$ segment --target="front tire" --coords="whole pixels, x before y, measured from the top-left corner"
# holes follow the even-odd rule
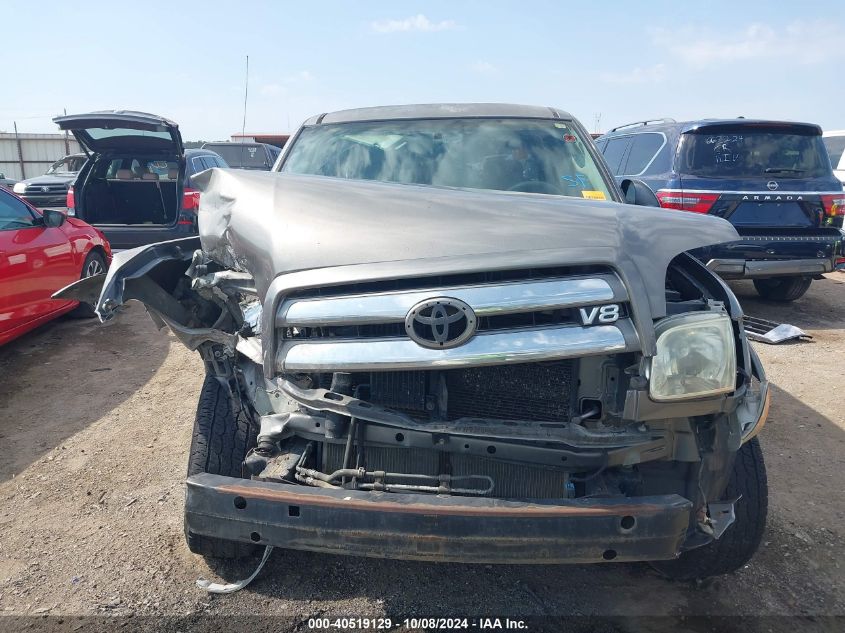
[[[702,547],[682,553],[679,558],[669,561],[655,561],[650,564],[664,576],[674,580],[694,580],[728,573],[738,570],[748,562],[757,550],[765,529],[768,505],[768,490],[766,470],[761,449],[757,438],[753,438],[741,447],[737,454],[731,478],[724,495],[727,500],[742,495],[735,505],[736,520],[718,539]]]
[[[782,302],[790,302],[796,300],[804,295],[809,288],[812,282],[812,278],[808,277],[773,277],[775,278],[755,279],[753,282],[758,294],[765,299]]]
[[[246,413],[235,414],[228,390],[212,376],[206,375],[199,399],[192,442],[189,455],[188,477],[202,472],[239,478],[243,476],[242,463],[250,449],[254,446],[257,434]],[[188,547],[191,552],[207,557],[233,559],[254,555],[258,550],[253,544],[227,540],[191,533],[185,524],[185,535]]]
[[[99,251],[91,250],[84,260],[80,279],[84,279],[96,275],[105,273],[107,269],[105,258]],[[73,318],[92,318],[96,316],[95,307],[88,303],[81,302],[67,314]]]

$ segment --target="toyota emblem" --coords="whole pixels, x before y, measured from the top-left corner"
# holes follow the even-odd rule
[[[405,328],[409,337],[420,346],[437,349],[445,349],[458,346],[466,342],[474,335],[477,325],[477,318],[471,307],[466,303],[458,299],[446,297],[437,297],[416,303],[408,312],[405,319]]]
[[[767,184],[767,188],[772,191],[777,190],[779,186],[779,184],[775,181],[769,181]]]
[[[45,193],[49,192],[49,187],[47,186],[42,186],[41,189],[41,191]]]

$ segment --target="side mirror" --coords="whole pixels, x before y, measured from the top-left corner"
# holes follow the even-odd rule
[[[635,179],[627,179],[622,181],[621,188],[625,198],[625,203],[641,206],[660,207],[659,201],[653,191],[646,183],[641,180]]]
[[[63,212],[53,209],[43,209],[42,214],[44,225],[49,228],[56,228],[61,226],[66,221],[66,216]]]

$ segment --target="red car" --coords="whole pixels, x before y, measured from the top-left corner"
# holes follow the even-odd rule
[[[76,302],[51,299],[52,293],[83,277],[104,273],[111,261],[111,251],[108,241],[99,230],[82,221],[55,210],[40,211],[4,188],[0,188],[0,345],[60,315],[71,312],[79,316],[95,316],[91,305]]]

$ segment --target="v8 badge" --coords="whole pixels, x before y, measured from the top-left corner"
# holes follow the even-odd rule
[[[584,307],[579,308],[579,312],[581,321],[584,326],[593,325],[597,323],[603,324],[612,323],[616,321],[620,318],[621,308],[619,304],[609,304],[600,306]]]

